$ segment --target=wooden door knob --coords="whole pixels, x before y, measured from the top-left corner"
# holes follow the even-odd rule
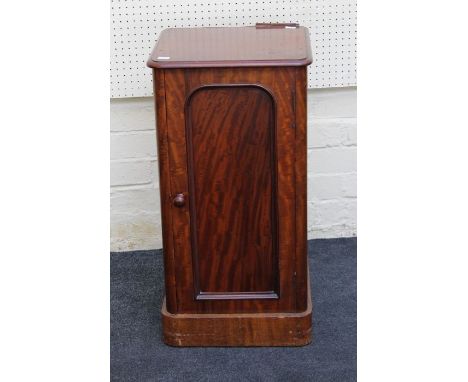
[[[185,197],[183,193],[179,193],[174,197],[173,202],[174,206],[179,207],[183,207],[185,204]]]

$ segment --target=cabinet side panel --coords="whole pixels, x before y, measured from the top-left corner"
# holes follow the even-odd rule
[[[308,286],[307,281],[307,195],[307,103],[307,67],[301,67],[296,69],[296,94],[295,105],[296,121],[295,125],[296,129],[296,145],[295,152],[296,158],[295,162],[296,184],[296,251],[295,258],[296,280],[296,311],[305,311],[307,307]]]
[[[159,182],[161,203],[162,230],[163,236],[163,248],[165,272],[166,303],[168,312],[177,313],[176,281],[175,278],[174,250],[172,232],[172,221],[170,199],[171,192],[170,187],[169,153],[168,148],[168,139],[166,115],[166,96],[164,78],[164,70],[157,69],[153,69],[153,77],[154,95],[156,114],[156,122],[159,174]]]

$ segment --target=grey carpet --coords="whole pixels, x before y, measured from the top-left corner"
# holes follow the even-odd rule
[[[308,242],[313,304],[313,339],[310,345],[297,348],[177,348],[166,346],[161,339],[160,309],[163,296],[163,266],[161,250],[111,253],[111,381],[118,381],[268,381],[315,381],[320,382],[333,381],[344,382],[356,380],[356,238],[313,240]]]

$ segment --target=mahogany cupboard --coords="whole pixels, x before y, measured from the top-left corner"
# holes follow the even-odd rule
[[[179,28],[163,30],[147,64],[152,68],[157,119],[157,135],[164,250],[166,297],[162,309],[164,339],[167,344],[177,346],[295,346],[309,344],[311,337],[311,301],[308,277],[306,227],[306,105],[307,67],[312,61],[307,29],[294,24],[260,24],[252,27],[218,28]]]

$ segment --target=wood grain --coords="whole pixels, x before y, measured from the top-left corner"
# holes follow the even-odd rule
[[[198,88],[186,100],[186,132],[189,152],[188,165],[190,183],[192,246],[195,271],[195,287],[197,300],[231,298],[278,298],[277,223],[275,145],[275,106],[273,97],[263,88],[253,85],[211,85]]]
[[[178,312],[191,313],[203,313],[296,312],[294,255],[296,250],[295,220],[295,114],[294,110],[295,92],[295,68],[262,68],[176,69],[164,70],[165,76],[167,114],[171,185],[172,196],[178,193],[186,193],[189,197],[184,208],[176,208],[171,205],[172,211],[177,292]],[[252,298],[248,295],[243,299],[235,295],[230,299],[220,296],[201,301],[197,299],[198,293],[196,286],[198,268],[192,246],[194,232],[190,229],[193,218],[190,213],[194,200],[191,195],[192,191],[189,182],[188,156],[193,145],[187,144],[185,103],[192,92],[196,89],[207,84],[211,85],[256,84],[262,86],[270,92],[274,98],[276,107],[276,153],[277,195],[276,200],[278,221],[276,230],[277,234],[278,252],[277,260],[279,271],[277,275],[280,294],[278,299]],[[233,124],[225,127],[236,131],[239,124]],[[239,235],[232,240],[244,240]],[[228,277],[217,273],[218,278]]]
[[[295,102],[294,109],[296,114],[295,119],[295,215],[296,250],[294,258],[295,264],[295,269],[296,311],[303,311],[306,307],[307,295],[310,289],[307,283],[307,188],[307,67],[296,68],[296,82]]]
[[[174,315],[167,312],[165,302],[162,308],[163,336],[165,344],[178,347],[207,346],[214,347],[221,346],[225,347],[234,346],[303,346],[309,344],[312,339],[312,328],[311,324],[312,312],[312,303],[309,289],[308,297],[306,301],[306,311],[298,313],[264,313],[238,314],[234,313],[228,314],[178,314]]]
[[[157,139],[158,155],[161,208],[163,243],[163,249],[165,272],[166,305],[169,312],[177,313],[176,280],[176,272],[175,267],[173,235],[172,226],[172,208],[168,202],[171,194],[168,137],[166,114],[166,99],[164,71],[153,70],[153,79],[155,107],[157,120]]]

